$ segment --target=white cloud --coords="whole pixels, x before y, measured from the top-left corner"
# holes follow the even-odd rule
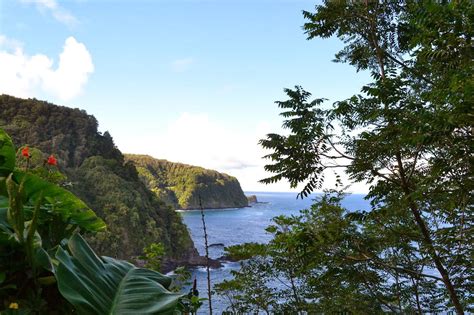
[[[68,11],[59,5],[56,0],[19,0],[23,3],[29,4],[33,4],[42,12],[48,12],[58,21],[68,26],[74,26],[78,24],[78,19]]]
[[[51,95],[63,101],[70,100],[80,94],[90,75],[94,71],[94,67],[91,56],[85,45],[78,42],[73,36],[66,39],[57,67],[54,69],[54,60],[45,55],[41,54],[37,54],[30,56],[26,54],[20,44],[0,35],[0,80],[0,93],[10,94],[19,97],[30,97],[35,96],[40,91]]]
[[[22,46],[21,42],[18,41],[13,39],[8,38],[5,36],[0,34],[0,48],[4,47],[5,49],[14,50],[21,48]]]
[[[245,132],[241,130],[232,130],[229,126],[225,126],[210,119],[207,114],[197,114],[183,113],[180,117],[169,125],[166,134],[161,138],[164,143],[166,148],[173,147],[169,153],[171,159],[178,161],[184,160],[189,163],[219,170],[228,171],[251,166],[261,165],[260,158],[261,151],[257,144],[258,139],[256,134],[256,130],[249,130]]]
[[[43,85],[44,89],[54,94],[58,95],[59,98],[65,100],[71,99],[78,95],[81,91],[83,86],[87,83],[89,75],[94,71],[94,67],[91,56],[85,45],[76,41],[73,37],[68,37],[64,46],[63,51],[60,55],[58,68],[54,71],[47,71],[44,76]]]
[[[183,72],[189,69],[192,64],[194,63],[194,59],[192,58],[182,58],[184,59],[180,59],[174,60],[171,64],[171,68],[172,66],[173,71],[178,72]]]

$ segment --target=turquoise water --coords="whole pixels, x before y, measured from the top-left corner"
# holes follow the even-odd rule
[[[297,214],[299,210],[309,208],[317,194],[304,199],[296,199],[297,193],[280,193],[246,192],[246,195],[256,195],[259,202],[250,207],[237,209],[214,209],[205,211],[205,218],[208,235],[209,244],[216,244],[221,243],[227,246],[250,242],[266,242],[270,241],[270,235],[266,233],[265,228],[271,224],[271,219],[276,216]],[[186,211],[181,213],[184,221],[190,232],[196,247],[201,255],[204,255],[204,237],[200,211]],[[211,269],[211,280],[213,284],[218,283],[226,279],[231,278],[230,271],[239,267],[239,262],[224,263],[223,268]],[[363,199],[364,195],[348,195],[343,201],[343,206],[350,210],[367,210],[371,208],[369,202]],[[198,268],[193,271],[193,277],[196,277],[201,298],[207,296],[206,272],[205,268]],[[220,314],[227,306],[226,301],[213,296],[213,308],[216,314]],[[223,246],[210,247],[210,258],[217,258],[223,256]],[[202,306],[199,314],[207,314],[207,304]]]

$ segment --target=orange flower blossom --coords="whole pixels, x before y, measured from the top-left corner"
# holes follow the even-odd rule
[[[48,165],[57,166],[57,159],[53,156],[55,155],[50,155],[47,160],[47,163]]]
[[[29,153],[29,148],[30,147],[26,146],[21,150],[21,155],[24,157],[29,158],[31,157]]]

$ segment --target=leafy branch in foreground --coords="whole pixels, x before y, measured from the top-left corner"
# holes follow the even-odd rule
[[[357,239],[347,239],[356,249],[356,254],[346,257],[351,261],[365,262],[378,272],[389,272],[389,278],[376,277],[375,286],[370,287],[370,295],[378,298],[383,310],[402,312],[409,305],[416,305],[416,310],[421,313],[428,308],[441,310],[454,309],[459,314],[472,310],[473,301],[472,284],[472,262],[470,255],[474,241],[471,231],[473,227],[472,198],[472,133],[474,129],[472,110],[473,69],[472,46],[474,6],[471,1],[431,2],[326,1],[313,12],[304,11],[304,16],[307,20],[304,29],[309,38],[338,36],[346,45],[336,56],[336,62],[346,62],[361,70],[371,71],[373,82],[362,87],[360,94],[334,103],[332,108],[322,107],[321,98],[310,102],[310,94],[298,86],[293,90],[286,89],[288,100],[276,103],[285,111],[281,114],[285,119],[282,126],[291,132],[286,136],[270,134],[259,143],[272,152],[266,156],[272,162],[264,167],[274,175],[261,181],[268,184],[285,178],[293,188],[302,183],[306,184],[301,193],[302,197],[321,187],[327,170],[337,168],[344,170],[351,180],[368,186],[368,197],[372,202],[372,209],[366,217],[371,219],[359,222],[358,228],[365,233],[376,231],[383,240],[391,240],[378,254],[373,248]],[[390,288],[397,303],[393,305],[385,295],[379,296],[378,289],[380,285]],[[431,292],[435,298],[428,304],[421,302],[424,292]],[[360,278],[356,284],[370,283],[374,278]],[[336,249],[343,245],[335,242]],[[395,245],[394,240],[405,244]]]

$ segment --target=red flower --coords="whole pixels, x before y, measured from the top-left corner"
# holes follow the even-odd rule
[[[57,159],[53,156],[55,155],[50,155],[47,160],[47,163],[48,165],[57,166]]]
[[[27,146],[25,147],[21,150],[21,154],[23,157],[30,158],[29,149],[29,147]]]

